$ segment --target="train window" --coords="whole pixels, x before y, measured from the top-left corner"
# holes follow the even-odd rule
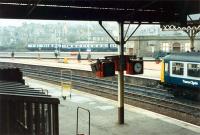
[[[168,63],[165,63],[165,72],[168,72],[169,66],[168,68]]]
[[[184,73],[184,64],[183,63],[173,62],[172,65],[172,74],[179,75],[183,75]]]
[[[43,44],[39,44],[39,47],[42,48],[43,46]]]
[[[32,44],[28,44],[28,47],[32,47]]]
[[[66,45],[62,45],[62,48],[66,48]]]
[[[187,67],[188,68],[187,71],[187,75],[193,77],[200,77],[200,64],[188,64]]]

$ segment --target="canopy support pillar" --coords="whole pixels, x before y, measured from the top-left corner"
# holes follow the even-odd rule
[[[139,28],[140,24],[138,24],[138,25],[134,30],[128,37],[126,40],[125,40],[127,33],[129,29],[129,25],[126,32],[124,37],[124,21],[118,21],[119,33],[119,40],[117,41],[106,29],[102,24],[102,21],[99,21],[99,24],[103,29],[118,46],[119,44],[118,49],[119,56],[120,58],[119,63],[118,80],[118,124],[124,124],[124,69],[125,65],[124,56],[124,45],[132,36],[136,31]]]
[[[120,62],[118,63],[120,63],[119,68],[120,70],[118,72],[118,123],[120,124],[124,124],[124,63],[125,65],[124,60],[124,23],[122,22],[118,22],[119,26],[119,48],[118,50],[120,58]]]

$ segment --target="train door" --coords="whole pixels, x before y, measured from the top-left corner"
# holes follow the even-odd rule
[[[164,62],[164,76],[166,84],[168,82],[170,82],[170,67],[169,69],[170,65],[170,63],[171,62],[168,61]]]
[[[169,62],[168,61],[164,61],[163,59],[161,66],[161,76],[160,77],[161,83],[165,83],[169,82],[170,76],[169,78],[170,75],[169,71],[170,73],[169,66]]]

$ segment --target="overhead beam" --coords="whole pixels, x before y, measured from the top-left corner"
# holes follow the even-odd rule
[[[119,41],[116,41],[114,37],[109,33],[107,29],[103,26],[102,21],[99,21],[99,24],[108,35],[113,41],[114,42],[116,42],[114,43],[119,45]]]
[[[67,6],[86,7],[106,8],[110,8],[127,9],[127,10],[131,9],[138,10],[142,9],[162,11],[167,11],[176,13],[180,12],[181,9],[185,10],[187,14],[194,13],[198,13],[199,11],[199,7],[200,1],[196,0],[127,0],[114,0],[116,1],[110,0],[103,1],[97,0],[42,0],[40,3],[44,5],[50,5]],[[39,0],[0,0],[0,3],[17,3],[18,5],[21,4],[34,4]],[[187,5],[183,7],[183,5]]]
[[[125,33],[124,40],[125,45],[128,40],[129,42],[129,40],[132,36],[137,30],[140,26],[142,24],[138,24],[138,25],[128,37],[125,41],[126,35]],[[128,27],[127,32],[129,28],[130,27]]]
[[[182,21],[182,17],[179,15],[175,15],[172,13],[159,12],[151,11],[135,11],[133,15],[132,12],[134,11],[124,10],[118,10],[114,11],[109,9],[100,10],[96,9],[84,9],[65,7],[56,7],[40,6],[36,6],[33,12],[27,17],[27,5],[12,5],[0,4],[0,18],[15,19],[38,19],[59,20],[79,20],[100,21],[100,20],[107,21],[118,21],[122,20],[126,21],[147,22],[151,23],[156,22],[177,22]]]

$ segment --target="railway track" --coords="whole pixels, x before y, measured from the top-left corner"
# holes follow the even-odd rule
[[[93,86],[97,86],[101,88],[111,89],[117,91],[117,89],[118,85],[116,81],[111,80],[107,80],[98,78],[82,76],[78,75],[72,75],[72,77],[67,74],[63,74],[64,77],[63,78],[64,81],[70,81],[71,78],[73,82],[80,83],[89,84]],[[153,88],[142,86],[133,85],[129,84],[125,84],[125,92],[128,93],[134,92],[134,93],[143,95],[155,97],[159,98],[168,99],[172,98],[174,97],[170,94],[169,94],[167,90],[160,89],[156,88]],[[22,68],[22,70],[27,76],[38,77],[39,74],[42,78],[40,79],[47,79],[50,81],[62,82],[61,81],[61,79],[60,72],[56,71],[51,71],[32,69],[28,69]]]
[[[150,87],[140,86],[129,84],[125,84],[125,102],[129,104],[147,109],[153,111],[173,117],[198,125],[200,125],[200,104],[195,102],[189,102],[186,100],[179,100],[175,99],[172,95],[168,93],[168,91],[163,89]],[[71,79],[73,87],[81,90],[113,99],[117,99],[117,89],[118,83],[114,80],[110,80],[92,77],[84,76],[82,76],[74,74],[70,75],[65,73],[63,76],[62,80],[66,81],[70,81]],[[61,79],[60,72],[59,70],[48,70],[40,68],[27,68],[25,65],[24,67],[20,67],[22,70],[25,76],[38,79],[49,82],[53,82],[59,84],[61,83]]]
[[[189,102],[191,103],[182,100],[180,101],[176,100],[171,94],[169,94],[167,90],[165,90],[157,88],[151,88],[143,86],[138,86],[129,84],[125,84],[125,97],[128,99],[132,99],[144,102],[148,102],[149,104],[153,104],[159,106],[160,106],[181,112],[199,117],[200,117],[200,105],[198,104],[194,104],[194,102]],[[117,83],[116,81],[100,79],[98,78],[88,77],[76,75],[69,76],[69,74],[64,74],[64,78],[63,76],[64,81],[70,81],[72,78],[72,82],[77,85],[74,86],[76,87],[90,89],[97,91],[97,90],[101,92],[101,91],[108,94],[111,92],[115,95],[117,94]],[[22,70],[25,74],[27,76],[36,78],[48,81],[59,83],[61,82],[60,73],[61,72],[49,71],[34,69],[32,69],[22,68]]]

